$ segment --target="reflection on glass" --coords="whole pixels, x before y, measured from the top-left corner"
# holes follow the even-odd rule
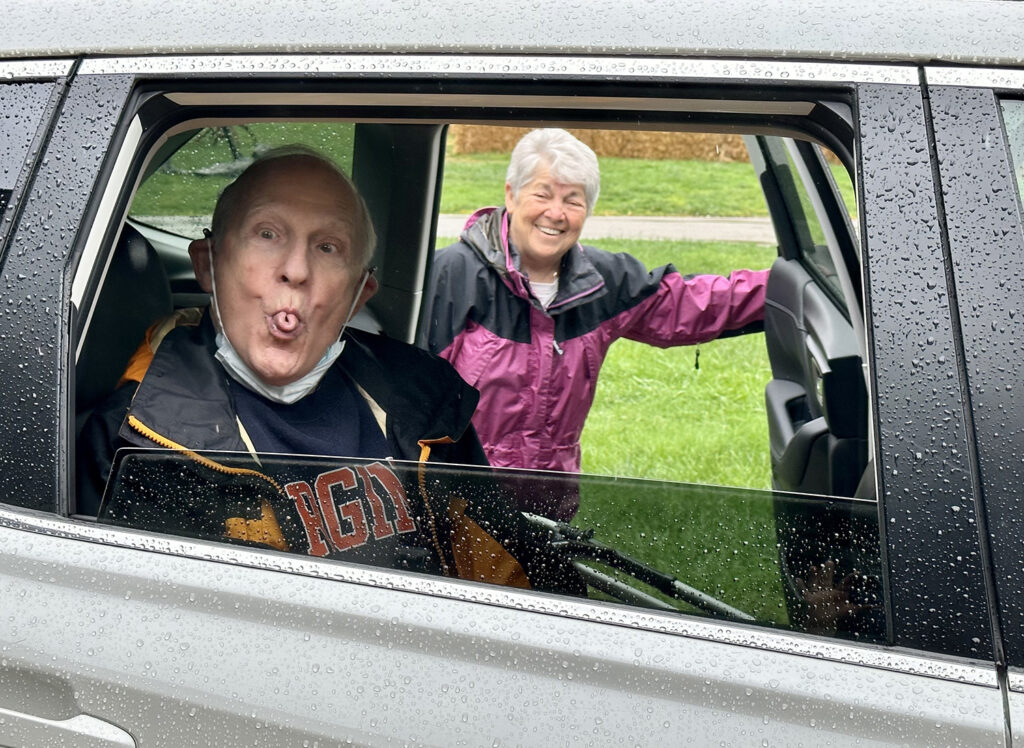
[[[247,454],[186,455],[160,450],[124,450],[120,454],[99,517],[103,522],[189,537],[538,590],[592,600],[875,641],[884,638],[885,614],[881,596],[877,509],[874,501],[802,496],[767,491],[607,477],[392,461],[261,455],[257,466]],[[572,519],[559,515],[561,495],[579,494],[581,510]]]
[[[210,225],[209,212],[221,190],[241,174],[256,156],[274,147],[299,143],[310,147],[334,160],[347,173],[351,173],[355,124],[343,122],[254,122],[250,124],[201,128],[182,135],[184,142],[173,151],[166,149],[157,152],[153,169],[135,195],[129,213],[134,221],[190,238],[200,237],[202,228]]]

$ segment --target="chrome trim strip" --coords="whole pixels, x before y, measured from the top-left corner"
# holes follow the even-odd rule
[[[998,687],[994,667],[933,656],[925,656],[868,645],[821,639],[791,632],[783,634],[749,625],[697,619],[657,612],[594,604],[568,598],[469,582],[312,559],[308,557],[179,538],[60,518],[40,512],[0,507],[0,526],[74,540],[114,545],[128,548],[250,567],[536,612],[730,644],[994,688]]]
[[[940,85],[966,87],[1000,88],[1020,90],[1024,89],[1024,69],[943,67],[925,67],[925,74],[928,85]]]
[[[372,107],[399,106],[418,107],[435,106],[478,108],[485,107],[522,108],[551,107],[550,97],[515,95],[455,94],[349,93],[272,93],[172,92],[164,95],[166,99],[180,106],[269,106],[349,106]],[[559,97],[558,107],[589,110],[616,110],[725,113],[750,113],[780,115],[807,116],[815,105],[806,101],[769,101],[623,97],[575,96],[570,99]]]
[[[0,82],[6,82],[15,80],[38,79],[53,79],[68,75],[74,61],[67,59],[53,59],[48,60],[0,61]]]
[[[249,74],[335,74],[357,76],[434,76],[462,78],[466,76],[625,79],[691,79],[774,80],[822,83],[889,83],[917,85],[917,68],[913,66],[792,61],[770,61],[612,57],[437,55],[212,55],[195,56],[95,58],[85,60],[80,69],[82,75],[112,74],[169,75],[195,77]]]

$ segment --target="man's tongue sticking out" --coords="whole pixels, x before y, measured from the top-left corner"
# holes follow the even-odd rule
[[[280,310],[268,316],[270,331],[275,337],[291,338],[297,336],[301,330],[302,324],[301,319],[295,311],[289,310]]]

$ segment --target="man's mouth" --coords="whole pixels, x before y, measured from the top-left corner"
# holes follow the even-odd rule
[[[281,340],[290,340],[299,336],[304,329],[305,325],[299,313],[293,309],[283,309],[266,315],[267,328],[273,338]]]

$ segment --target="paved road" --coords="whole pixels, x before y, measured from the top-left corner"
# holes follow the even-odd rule
[[[776,244],[776,238],[769,218],[684,217],[602,216],[593,216],[587,219],[583,233],[583,241],[613,238],[737,241]],[[443,214],[438,217],[438,236],[445,237],[458,236],[466,220],[465,216]]]

